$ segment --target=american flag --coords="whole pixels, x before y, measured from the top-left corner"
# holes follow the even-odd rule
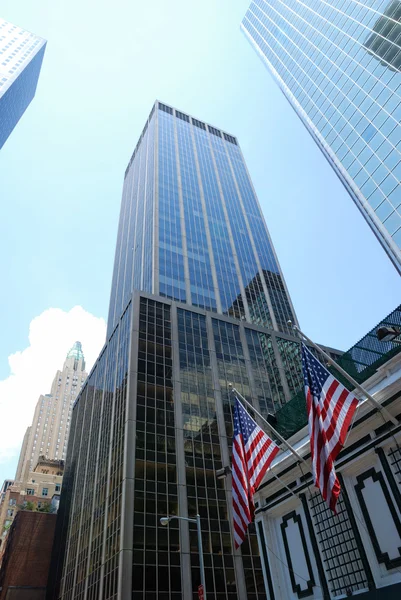
[[[336,512],[335,508],[340,491],[340,484],[335,472],[334,463],[345,442],[346,436],[358,403],[356,397],[350,392],[317,360],[306,346],[302,343],[302,359],[310,438],[312,462],[312,472],[315,486],[320,490],[323,497],[332,511]]]
[[[280,449],[256,423],[250,416],[236,396],[234,415],[234,432],[232,458],[232,487],[235,548],[238,548],[244,540],[248,525],[252,521],[254,510],[253,497],[273,459]]]

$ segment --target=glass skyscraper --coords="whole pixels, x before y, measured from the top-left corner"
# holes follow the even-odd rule
[[[5,20],[0,17],[0,148],[2,147],[34,96],[41,67],[46,44],[45,40]]]
[[[272,74],[283,92],[333,167],[395,266],[401,272],[401,69],[401,2],[397,0],[303,0],[253,0],[243,20],[242,30]]]
[[[266,595],[256,531],[252,525],[240,550],[235,550],[231,533],[231,483],[217,479],[215,471],[230,464],[233,401],[230,382],[266,416],[290,400],[302,387],[299,340],[287,331],[286,318],[295,316],[236,137],[156,101],[126,171],[111,294],[107,341],[73,408],[48,600],[196,600],[200,579],[196,532],[186,521],[172,521],[167,529],[158,522],[164,515],[201,516],[208,600],[265,600]]]
[[[152,110],[125,174],[108,323],[110,333],[134,289],[146,291],[202,308],[267,326],[275,330],[287,331],[287,319],[295,319],[287,289],[239,146],[235,137],[159,102]]]

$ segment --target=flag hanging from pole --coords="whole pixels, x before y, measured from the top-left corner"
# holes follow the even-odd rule
[[[340,484],[335,472],[334,463],[345,442],[346,436],[358,403],[357,398],[348,390],[317,360],[306,346],[302,342],[302,361],[309,429],[312,461],[312,473],[315,485],[321,492],[322,496],[332,511],[336,512],[335,508],[340,491]]]
[[[238,398],[236,396],[234,415],[234,431],[232,457],[232,486],[234,533],[235,548],[238,548],[244,540],[248,525],[253,520],[254,507],[253,496],[275,456],[280,449],[256,423],[251,417]]]

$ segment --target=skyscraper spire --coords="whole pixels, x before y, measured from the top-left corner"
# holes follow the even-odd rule
[[[56,372],[50,392],[40,396],[37,403],[33,417],[32,425],[28,428],[24,438],[17,469],[15,481],[22,481],[35,466],[38,460],[39,456],[43,455],[50,459],[63,460],[65,459],[69,433],[72,407],[81,388],[87,376],[81,342],[76,341],[68,353],[62,369]]]
[[[67,354],[66,361],[72,358],[74,359],[74,370],[78,370],[79,361],[82,361],[80,370],[83,371],[85,370],[85,360],[82,348],[82,345],[80,341],[76,341],[71,348]]]

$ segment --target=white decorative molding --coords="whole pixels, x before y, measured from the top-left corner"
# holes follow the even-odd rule
[[[295,510],[283,517],[280,525],[287,561],[293,592],[297,594],[298,598],[302,598],[309,597],[314,595],[313,588],[315,585],[315,581],[306,540],[301,517]]]
[[[363,515],[378,562],[384,564],[388,570],[401,566],[401,522],[386,482],[382,472],[372,468],[357,476],[357,483],[355,489]]]

